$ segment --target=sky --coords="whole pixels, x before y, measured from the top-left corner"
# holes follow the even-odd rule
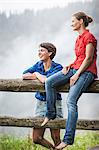
[[[69,4],[67,3],[73,2],[83,1],[81,2],[90,1],[92,0],[0,0],[0,10],[1,12],[5,11],[7,15],[8,13],[9,15],[9,11],[13,13],[20,13],[24,11],[26,9],[30,9],[35,11],[40,10],[46,8],[50,8],[59,6],[60,7],[65,7],[65,6]]]

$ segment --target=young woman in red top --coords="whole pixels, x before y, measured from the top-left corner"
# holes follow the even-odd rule
[[[87,15],[83,12],[78,12],[72,15],[72,25],[73,31],[77,31],[79,34],[75,44],[75,50],[76,58],[74,62],[70,65],[63,68],[63,70],[55,74],[47,79],[45,83],[46,94],[47,104],[47,110],[45,119],[41,126],[43,126],[51,119],[55,119],[56,117],[56,108],[55,106],[56,102],[56,98],[57,90],[56,90],[58,86],[66,84],[68,82],[70,82],[70,86],[69,93],[67,99],[68,117],[66,123],[66,131],[63,140],[56,148],[57,149],[62,149],[68,146],[68,145],[72,145],[74,142],[75,133],[77,120],[78,118],[78,111],[77,104],[78,100],[82,94],[93,81],[97,75],[96,59],[97,55],[97,48],[96,50],[97,45],[97,41],[92,33],[90,33],[88,29],[85,28],[93,21],[92,18]]]

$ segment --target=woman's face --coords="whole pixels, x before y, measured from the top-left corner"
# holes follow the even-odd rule
[[[72,16],[71,23],[71,25],[73,29],[73,31],[77,31],[81,28],[82,20],[80,19],[81,20],[77,20],[75,16]]]
[[[45,61],[46,61],[50,58],[50,54],[46,48],[40,47],[39,46],[38,55],[40,59],[40,60]]]

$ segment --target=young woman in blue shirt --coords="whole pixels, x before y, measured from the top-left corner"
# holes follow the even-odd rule
[[[40,82],[45,83],[46,79],[50,76],[63,69],[62,65],[59,64],[53,61],[52,60],[56,54],[56,47],[51,43],[41,43],[39,46],[38,55],[40,59],[40,61],[39,61],[31,67],[23,72],[23,79],[38,79]],[[54,149],[54,147],[58,145],[61,142],[60,137],[60,129],[50,129],[52,140],[53,138],[54,145],[44,138],[44,136],[45,128],[34,128],[33,131],[33,142],[37,144],[39,144],[50,149]],[[35,114],[36,117],[45,117],[46,113],[46,93],[44,92],[38,92],[40,91],[36,92],[35,96],[37,100]],[[61,94],[59,93],[57,93],[56,104],[56,114],[57,118],[62,118],[63,116],[62,112],[62,108],[61,99],[62,101]]]

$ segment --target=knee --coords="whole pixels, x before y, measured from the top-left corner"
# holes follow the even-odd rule
[[[73,100],[74,101],[70,101],[68,98],[67,101],[67,107],[68,109],[73,111],[77,110],[77,105],[75,101]]]
[[[51,77],[47,78],[45,82],[45,86],[48,87],[50,86],[51,88],[52,84],[52,82],[50,78]]]

